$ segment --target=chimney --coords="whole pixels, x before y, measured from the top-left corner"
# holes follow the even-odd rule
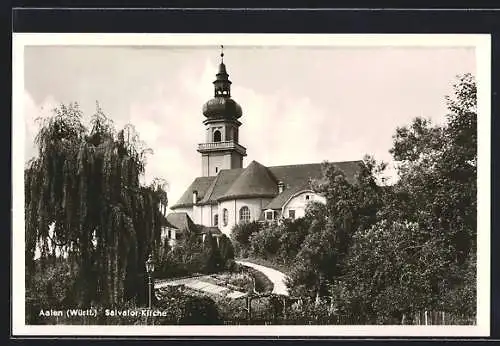
[[[284,190],[285,186],[283,182],[281,181],[278,182],[278,186],[279,194],[281,194]]]
[[[194,191],[193,192],[193,204],[196,204],[198,199],[198,194],[196,190]]]

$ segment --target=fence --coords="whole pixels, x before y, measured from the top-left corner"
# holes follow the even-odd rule
[[[301,298],[288,297],[272,294],[259,294],[242,297],[242,303],[235,315],[234,310],[231,313],[224,316],[224,324],[227,325],[374,325],[378,324],[393,325],[475,325],[475,318],[472,316],[441,311],[425,311],[409,314],[404,314],[399,318],[395,318],[388,316],[384,316],[387,318],[370,319],[354,314],[343,314],[334,311],[324,304],[302,304]]]
[[[475,318],[464,314],[455,314],[443,311],[423,311],[408,315],[403,315],[402,322],[401,324],[406,325],[475,325],[476,323]]]

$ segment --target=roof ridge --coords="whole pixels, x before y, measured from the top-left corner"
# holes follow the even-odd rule
[[[219,172],[215,177],[211,183],[205,194],[203,199],[199,202],[205,202],[209,200],[212,194],[221,173]]]
[[[363,162],[363,160],[355,160],[335,161],[329,161],[325,160],[325,161],[313,163],[295,164],[290,164],[271,166],[265,166],[269,168],[282,167],[302,166],[315,165],[320,165],[324,163],[331,163],[335,164],[340,163],[350,163]]]
[[[278,190],[277,187],[277,177],[271,172],[269,168],[254,160],[252,161],[231,184],[229,188],[224,194],[220,196],[218,200],[222,200],[238,196],[241,198],[253,196],[275,196]],[[261,180],[256,186],[255,182],[258,181],[259,177],[265,180]],[[255,188],[257,185],[259,187],[256,192]]]

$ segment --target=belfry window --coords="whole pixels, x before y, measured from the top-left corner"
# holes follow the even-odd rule
[[[214,223],[213,221],[214,226],[218,226],[218,214],[215,214],[214,217]]]
[[[245,223],[250,221],[250,211],[248,207],[247,206],[243,206],[240,210],[239,213],[240,218],[240,222]]]
[[[220,142],[221,140],[221,132],[219,130],[215,130],[213,136],[213,141],[216,142]]]

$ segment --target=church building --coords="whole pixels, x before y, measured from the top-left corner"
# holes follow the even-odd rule
[[[204,226],[208,229],[217,229],[229,236],[234,225],[243,222],[273,220],[284,218],[299,218],[304,216],[306,205],[311,201],[325,202],[325,198],[312,190],[310,181],[322,178],[322,163],[275,166],[266,166],[254,160],[244,167],[244,159],[247,155],[246,149],[239,141],[239,134],[243,112],[241,107],[231,96],[231,83],[221,52],[221,59],[214,83],[214,97],[203,105],[205,140],[198,145],[197,151],[201,157],[201,176],[195,178],[176,204],[170,207],[174,212],[168,215],[167,219],[186,219],[195,224]],[[349,161],[332,163],[345,173],[347,179],[352,181],[359,170],[361,161]]]

